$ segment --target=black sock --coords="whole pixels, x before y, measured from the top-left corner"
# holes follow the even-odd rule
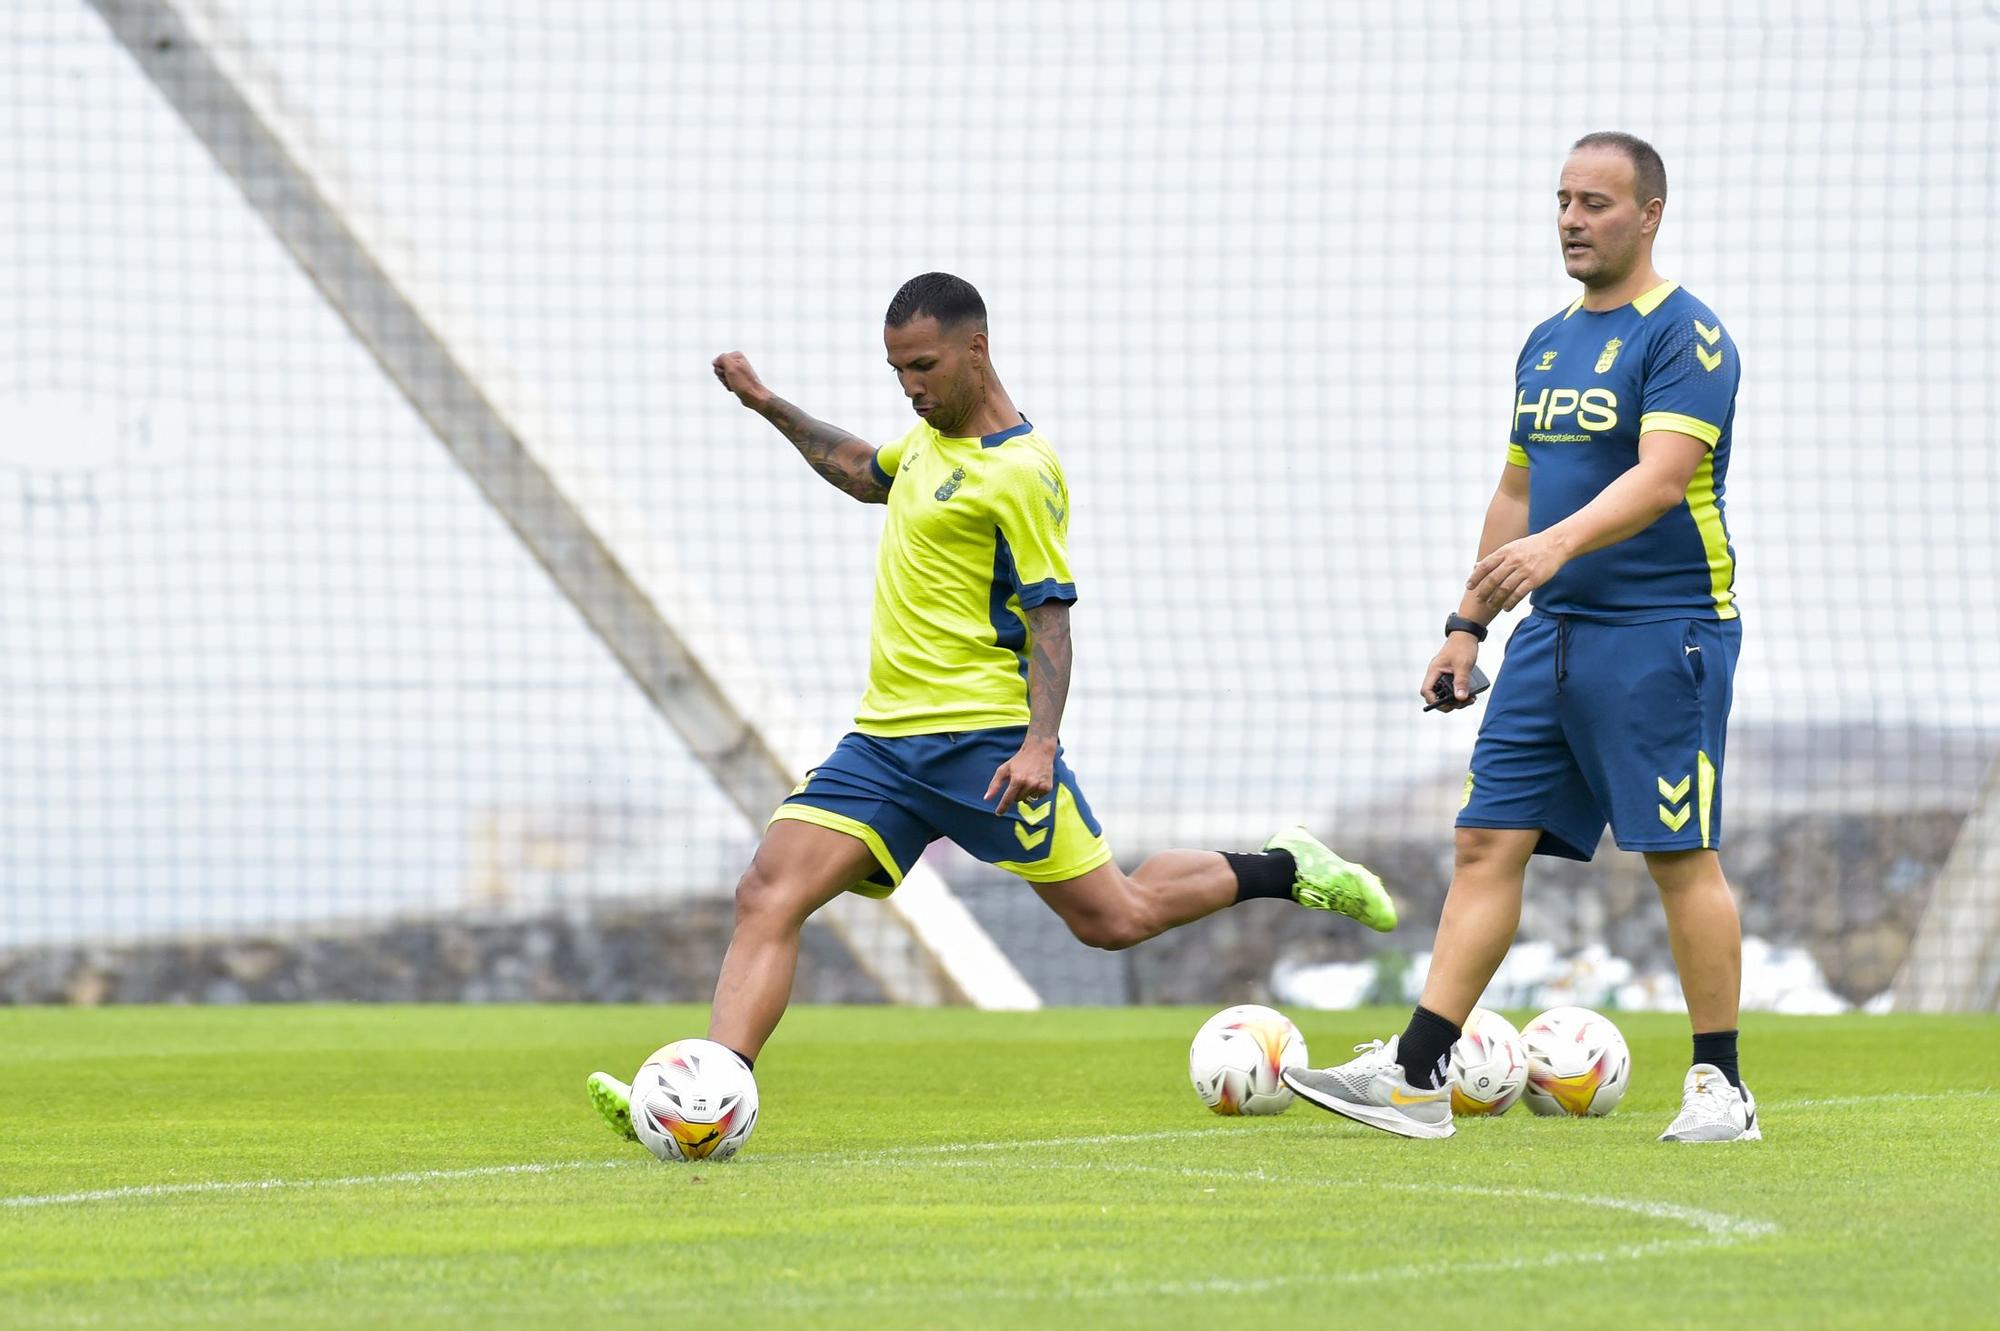
[[[1259,898],[1291,899],[1297,872],[1295,859],[1289,851],[1281,849],[1254,853],[1220,852],[1233,870],[1238,882],[1236,902]]]
[[[738,1051],[730,1047],[729,1052],[739,1059],[746,1069],[746,1070],[754,1072],[754,1060]]]
[[[1414,1009],[1409,1023],[1398,1042],[1398,1060],[1406,1080],[1413,1086],[1433,1089],[1444,1085],[1452,1045],[1461,1037],[1462,1028],[1420,1005]]]
[[[1705,1063],[1716,1067],[1739,1092],[1743,1089],[1738,1064],[1738,1030],[1732,1029],[1726,1031],[1694,1034],[1692,1063],[1697,1064]]]

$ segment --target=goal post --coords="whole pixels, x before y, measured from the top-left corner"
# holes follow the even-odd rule
[[[221,9],[205,0],[88,0],[111,31],[402,394],[730,800],[754,824],[782,802],[798,776],[740,700],[769,698],[746,651],[732,643],[660,543],[629,535],[645,529],[592,459],[483,347],[408,246],[400,245],[276,78]],[[845,895],[819,913],[892,1001],[920,1004],[964,1002],[995,1010],[1039,1007],[1035,991],[935,871],[919,864],[884,905]]]
[[[1996,758],[1933,886],[1931,898],[1918,925],[1894,989],[1894,1005],[1897,1011],[2000,1011],[2000,758]]]

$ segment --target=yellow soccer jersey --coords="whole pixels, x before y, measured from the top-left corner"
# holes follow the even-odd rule
[[[900,439],[880,448],[874,462],[890,492],[878,556],[869,682],[855,722],[863,734],[888,737],[1022,726],[1030,721],[1027,685],[1032,638],[1025,611],[1048,601],[1077,599],[1066,548],[1070,498],[1052,446],[1027,423],[983,438],[947,438],[922,421]]]

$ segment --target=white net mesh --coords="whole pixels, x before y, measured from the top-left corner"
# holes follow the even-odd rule
[[[992,308],[994,356],[1016,399],[1061,450],[1074,496],[1078,663],[1065,743],[1123,860],[1166,844],[1245,846],[1292,818],[1435,875],[1475,723],[1417,715],[1412,699],[1500,468],[1513,356],[1527,328],[1568,299],[1550,228],[1555,167],[1578,133],[1615,126],[1652,139],[1673,180],[1659,263],[1724,316],[1746,364],[1729,497],[1747,631],[1725,789],[1749,927],[1778,945],[1804,945],[1848,999],[1882,989],[1994,748],[2000,703],[1979,677],[2000,632],[2000,470],[1985,433],[1996,329],[1984,292],[1994,216],[1995,22],[1981,5],[1746,4],[1696,11],[1350,10],[1284,4],[1018,5],[480,3],[318,5],[232,0],[230,14],[349,171],[530,393],[608,468],[764,671],[779,746],[803,767],[833,745],[861,690],[876,513],[841,499],[711,382],[708,358],[740,347],[787,398],[873,439],[905,428],[878,342],[881,307],[904,277],[936,267],[974,280]],[[83,0],[17,0],[0,20],[0,484],[0,944],[99,940],[727,891],[753,837]],[[1094,959],[1045,933],[1032,897],[939,852],[1007,945],[1055,996],[1147,995],[1146,961]],[[1625,954],[1616,892],[1549,890],[1537,927],[1560,952],[1595,940]]]

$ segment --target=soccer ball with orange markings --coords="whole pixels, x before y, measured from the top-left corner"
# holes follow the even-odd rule
[[[1484,1008],[1475,1008],[1465,1022],[1460,1039],[1452,1046],[1448,1074],[1453,1114],[1464,1116],[1496,1116],[1504,1113],[1522,1097],[1528,1075],[1528,1058],[1521,1035],[1503,1016]]]
[[[633,1079],[630,1097],[631,1125],[641,1143],[662,1161],[727,1161],[743,1147],[754,1129],[758,1111],[758,1091],[749,1069],[725,1046],[703,1039],[685,1039],[662,1047],[647,1059]]]
[[[1529,1067],[1524,1100],[1537,1115],[1605,1116],[1614,1111],[1629,1084],[1632,1063],[1625,1039],[1609,1018],[1587,1008],[1565,1006],[1548,1010],[1530,1021],[1522,1031]]]
[[[1289,1108],[1294,1094],[1281,1078],[1285,1068],[1308,1065],[1307,1043],[1297,1027],[1280,1012],[1258,1005],[1238,1005],[1214,1014],[1197,1032],[1189,1053],[1189,1076],[1198,1095],[1213,1112],[1226,1116],[1278,1114]]]

